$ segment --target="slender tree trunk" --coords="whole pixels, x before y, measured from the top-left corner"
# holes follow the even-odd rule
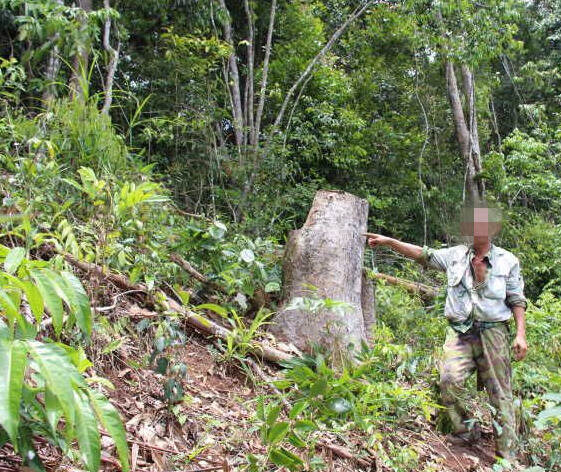
[[[257,146],[260,138],[261,124],[266,97],[266,93],[268,81],[268,77],[270,58],[272,50],[272,40],[274,28],[277,4],[277,0],[272,0],[267,37],[265,48],[265,55],[262,70],[261,87],[260,85],[259,100],[255,120],[254,135],[252,136],[251,143],[253,146]]]
[[[59,33],[55,33],[50,40],[53,44],[52,48],[50,52],[45,73],[45,79],[47,83],[42,95],[42,100],[48,109],[49,108],[56,95],[56,88],[55,83],[61,64],[57,42],[60,36]],[[56,4],[63,6],[63,0],[56,0]]]
[[[105,94],[104,98],[104,102],[101,113],[108,114],[112,103],[113,95],[113,88],[114,78],[117,67],[120,48],[120,42],[117,43],[117,49],[115,49],[111,46],[110,41],[111,24],[112,24],[111,18],[108,17],[105,21],[103,39],[103,46],[109,57],[106,76],[104,86],[104,90]],[[104,8],[109,9],[110,7],[110,0],[104,0]]]
[[[89,61],[89,44],[80,44],[73,60],[72,71],[69,85],[72,97],[84,99],[86,83],[83,83],[87,80]],[[92,12],[92,0],[79,0],[78,3],[79,7],[86,13],[81,20],[83,29],[87,28],[87,13]]]
[[[456,138],[458,142],[461,154],[466,167],[465,188],[465,199],[474,202],[480,197],[475,179],[476,175],[476,171],[472,157],[472,147],[470,133],[465,118],[453,63],[449,60],[445,61],[445,71],[447,90],[452,112],[456,133]]]
[[[255,114],[254,105],[254,73],[255,51],[255,38],[253,13],[250,7],[248,0],[244,0],[244,7],[248,23],[248,28],[249,34],[247,50],[248,60],[247,58],[248,68],[248,73],[246,78],[247,84],[247,122],[247,137],[243,140],[252,144],[253,138],[255,134],[254,123]]]
[[[236,52],[236,45],[234,45],[231,21],[230,15],[224,0],[219,0],[220,5],[228,17],[223,24],[224,37],[227,43],[229,43],[233,49],[231,54],[228,59],[229,69],[231,81],[228,85],[231,91],[233,106],[232,110],[234,121],[234,133],[237,147],[241,147],[243,143],[244,129],[242,102],[241,98],[240,79],[238,67],[237,63],[238,59]]]
[[[475,82],[473,74],[469,67],[466,65],[462,65],[462,75],[465,98],[469,113],[469,128],[471,159],[472,157],[474,168],[476,173],[480,173],[482,171],[477,119],[477,114],[475,98]],[[481,199],[484,195],[485,191],[484,181],[478,178],[476,182],[478,195]]]
[[[368,211],[368,202],[348,193],[322,190],[317,193],[304,226],[298,230],[291,231],[286,247],[283,266],[283,299],[271,329],[278,337],[304,350],[308,350],[316,343],[333,352],[335,361],[348,357],[351,345],[357,348],[366,337],[363,310],[363,301],[368,305],[369,294],[362,290],[362,270],[365,239],[362,235],[366,230]],[[323,305],[318,308],[306,307],[305,299],[327,299],[337,302],[344,302],[343,306],[329,308]],[[294,305],[294,300],[301,300],[300,305]]]

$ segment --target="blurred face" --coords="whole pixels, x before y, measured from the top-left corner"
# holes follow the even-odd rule
[[[501,220],[499,211],[495,208],[481,207],[466,208],[463,212],[461,224],[461,229],[462,235],[473,237],[474,241],[479,240],[488,240],[497,234],[501,227]]]

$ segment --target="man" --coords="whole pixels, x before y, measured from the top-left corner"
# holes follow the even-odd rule
[[[525,325],[526,300],[523,293],[523,282],[518,259],[511,253],[492,244],[491,239],[501,228],[497,209],[491,209],[484,203],[465,210],[462,219],[462,234],[472,236],[473,243],[469,246],[462,245],[436,250],[407,243],[380,235],[369,237],[368,242],[371,247],[386,246],[424,265],[447,272],[447,295],[444,313],[449,321],[440,369],[440,386],[442,402],[447,408],[454,430],[452,441],[468,443],[480,438],[479,426],[469,417],[464,401],[466,392],[463,384],[475,370],[486,389],[493,407],[497,455],[511,462],[516,460],[516,447],[515,417],[512,394],[508,320],[514,315],[516,323],[516,335],[513,345],[515,360],[522,360],[527,352]]]

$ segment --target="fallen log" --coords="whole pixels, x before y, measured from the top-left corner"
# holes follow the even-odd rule
[[[419,293],[427,297],[432,298],[436,297],[438,294],[438,289],[422,283],[407,280],[392,276],[387,274],[381,273],[371,273],[370,276],[376,279],[383,280],[393,285],[400,286],[413,293]]]
[[[221,286],[215,282],[211,280],[205,275],[201,273],[196,269],[187,261],[179,255],[173,252],[170,256],[170,260],[182,268],[194,278],[205,285],[216,291],[229,295],[225,289]]]
[[[114,273],[109,270],[92,263],[81,261],[69,254],[62,253],[65,260],[73,266],[87,273],[93,273],[104,278],[123,290],[133,290],[145,293],[149,303],[154,305],[154,298],[151,294],[146,285],[139,283],[132,283],[128,278],[123,275]],[[178,302],[170,298],[162,292],[160,292],[170,311],[183,315],[185,322],[193,328],[204,334],[211,335],[223,339],[228,339],[234,336],[230,330],[206,318],[201,315],[181,306]],[[252,354],[265,360],[276,363],[280,363],[291,359],[293,355],[275,348],[264,341],[256,341]]]

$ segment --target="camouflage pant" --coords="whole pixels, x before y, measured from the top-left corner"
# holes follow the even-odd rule
[[[508,327],[502,323],[473,334],[460,334],[449,327],[447,333],[440,372],[440,386],[443,405],[447,407],[455,433],[462,433],[470,430],[473,424],[468,415],[465,407],[466,395],[464,384],[468,377],[477,370],[479,380],[486,387],[493,410],[497,454],[508,459],[514,458],[516,451],[515,417],[511,384],[510,348]]]

